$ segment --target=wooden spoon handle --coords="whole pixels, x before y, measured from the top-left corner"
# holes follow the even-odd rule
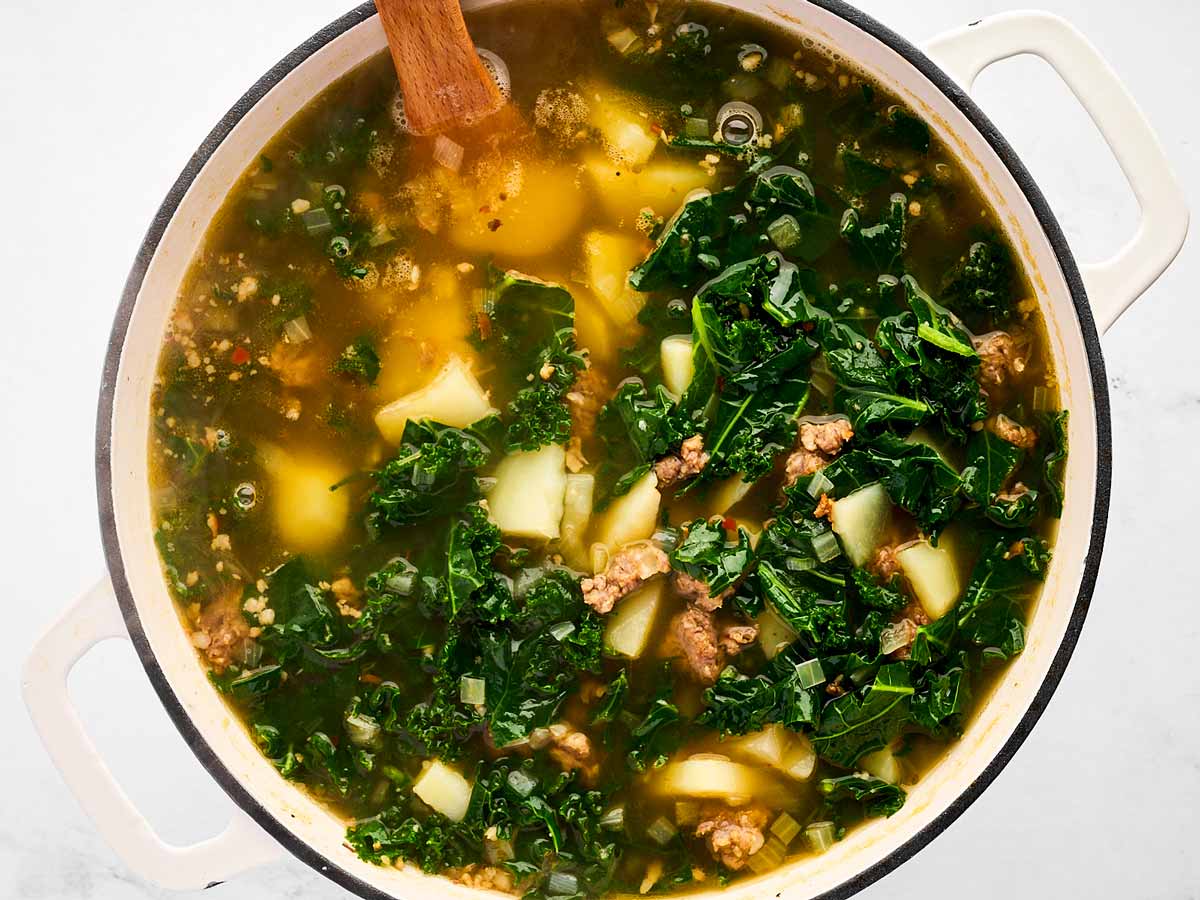
[[[479,59],[467,29],[458,0],[375,0],[386,35],[404,99],[406,114],[411,132],[420,135],[431,135],[458,125],[472,124],[495,112],[504,105],[504,97]]]

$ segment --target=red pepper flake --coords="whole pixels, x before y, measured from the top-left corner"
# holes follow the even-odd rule
[[[242,365],[248,363],[251,357],[249,351],[243,346],[237,346],[232,352],[230,357],[231,361],[234,365]]]
[[[490,220],[487,224],[488,229],[493,232],[497,231],[502,224],[501,220],[498,218]]]
[[[815,327],[815,322],[802,322],[801,325],[802,330],[808,333],[813,331]]]
[[[485,214],[491,211],[490,205],[486,204],[479,208],[479,213]]]
[[[371,684],[378,684],[382,682],[381,676],[371,673],[362,673],[359,678],[360,682]]]
[[[727,531],[736,533],[738,526],[736,520],[730,516],[725,516],[722,522],[722,526]]]

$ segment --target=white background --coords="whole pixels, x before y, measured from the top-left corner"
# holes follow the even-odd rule
[[[36,634],[102,573],[92,466],[95,396],[111,318],[134,253],[162,197],[202,138],[243,91],[286,52],[348,8],[349,0],[208,0],[202,3],[2,0],[0,14],[0,469],[3,652],[0,656],[0,898],[155,898],[172,896],[132,878],[96,835],[43,753],[18,698],[18,668]],[[1103,339],[1114,406],[1114,493],[1107,548],[1090,618],[1067,675],[1037,729],[1004,773],[952,828],[909,863],[861,895],[866,898],[1187,898],[1200,896],[1200,690],[1198,686],[1196,441],[1200,436],[1200,250],[1193,239],[1173,268]],[[1080,259],[1098,259],[1130,234],[1137,208],[1118,169],[1068,92],[1039,60],[1021,59],[998,65],[980,78],[977,96],[1037,176]],[[119,777],[167,840],[187,842],[211,835],[227,820],[231,804],[205,774],[169,723],[126,643],[110,642],[83,661],[72,680],[73,693],[92,732]],[[1190,0],[1045,0],[1044,6],[1073,20],[1112,61],[1157,128],[1193,204],[1200,188],[1199,6]],[[861,7],[915,41],[1007,7],[1004,0],[862,0]],[[347,897],[304,865],[289,859],[208,891],[207,900]]]

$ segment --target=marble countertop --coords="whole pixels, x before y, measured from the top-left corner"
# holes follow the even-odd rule
[[[204,4],[12,0],[0,15],[0,273],[0,401],[6,432],[0,451],[10,512],[0,528],[8,652],[0,660],[0,720],[6,724],[0,762],[0,899],[127,900],[173,896],[131,876],[92,828],[43,752],[18,696],[18,668],[35,636],[102,572],[92,465],[95,393],[113,311],[130,262],[158,203],[200,140],[249,83],[308,35],[345,11],[351,0],[209,0]],[[1200,484],[1189,469],[1200,434],[1200,355],[1192,345],[1200,328],[1200,245],[1192,239],[1175,265],[1103,339],[1112,392],[1114,444],[1113,502],[1105,556],[1089,620],[1066,676],[1036,730],[998,780],[951,829],[911,861],[860,895],[873,900],[1082,896],[1174,900],[1199,896],[1200,682],[1193,660],[1200,640],[1197,591],[1183,560],[1195,552]],[[1131,232],[1137,205],[1090,122],[1044,63],[1026,57],[988,69],[977,85],[978,98],[1036,175],[1080,259],[1098,259],[1115,250]],[[229,818],[232,804],[208,778],[169,722],[125,641],[99,646],[76,670],[70,686],[85,722],[122,783],[167,840],[189,843],[217,832]],[[1200,122],[1196,115],[1200,6],[1183,0],[1044,0],[1043,6],[1074,21],[1105,53],[1155,124],[1193,204],[1200,190]],[[948,0],[901,5],[889,0],[861,0],[864,9],[916,41],[1007,7],[1004,0]],[[209,900],[346,897],[340,889],[290,857],[208,891]]]

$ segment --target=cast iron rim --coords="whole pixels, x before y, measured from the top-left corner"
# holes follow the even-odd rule
[[[978,777],[927,825],[889,855],[813,900],[846,900],[903,864],[954,822],[1000,774],[1037,723],[1057,687],[1076,646],[1091,602],[1103,547],[1109,509],[1111,472],[1111,427],[1106,375],[1098,336],[1080,273],[1058,222],[1037,185],[1010,145],[970,97],[917,47],[877,21],[841,0],[806,0],[847,21],[891,48],[945,94],[989,143],[1023,192],[1049,241],[1066,280],[1081,329],[1094,395],[1097,449],[1096,496],[1090,538],[1080,590],[1062,642],[1035,697],[1009,739]],[[223,765],[184,709],[153,654],[139,618],[124,569],[115,524],[111,469],[111,431],[118,367],[133,308],[151,259],[176,209],[202,167],[237,124],[263,96],[297,66],[334,39],[375,14],[374,2],[366,2],[322,29],[278,62],[243,95],[205,139],[170,189],[145,236],[124,287],[107,350],[100,390],[96,431],[96,472],[102,541],[113,585],[130,637],[153,686],[170,717],[203,766],[234,801],[289,852],[342,887],[368,900],[396,900],[392,896],[357,877],[286,829]]]

